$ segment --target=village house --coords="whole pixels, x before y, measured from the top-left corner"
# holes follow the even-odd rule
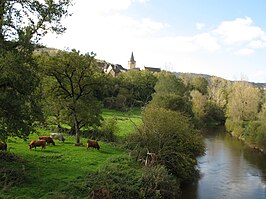
[[[130,60],[128,62],[128,69],[123,68],[121,65],[115,64],[107,64],[107,62],[103,61],[104,62],[100,62],[96,63],[102,68],[103,68],[104,73],[112,75],[114,77],[116,77],[119,73],[124,72],[126,72],[130,70],[141,70],[140,68],[136,67],[136,62],[134,58],[133,51],[130,58]],[[161,69],[159,68],[147,67],[145,65],[143,70],[149,71],[153,73],[157,73],[161,71]]]

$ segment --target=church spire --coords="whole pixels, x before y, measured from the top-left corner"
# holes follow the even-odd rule
[[[131,62],[135,62],[133,52],[132,52],[130,60]]]
[[[134,60],[134,56],[132,51],[131,57],[129,62],[128,60],[128,68],[131,69],[135,69],[136,67],[136,61]]]

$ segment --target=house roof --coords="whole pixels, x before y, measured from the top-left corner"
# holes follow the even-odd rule
[[[161,69],[160,68],[146,67],[144,65],[144,70],[147,70],[153,72],[161,72]]]

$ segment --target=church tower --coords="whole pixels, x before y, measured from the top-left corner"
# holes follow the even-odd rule
[[[134,56],[132,51],[131,57],[129,62],[128,60],[128,68],[131,69],[135,69],[136,67],[136,61],[134,60]]]

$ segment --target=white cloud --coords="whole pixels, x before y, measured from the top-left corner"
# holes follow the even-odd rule
[[[201,23],[197,23],[196,26],[197,31],[198,30],[202,30],[205,26],[205,24]]]
[[[250,55],[254,53],[254,50],[253,49],[245,48],[243,49],[238,50],[234,53],[237,55]]]
[[[63,49],[67,47],[74,48],[83,52],[93,51],[97,53],[97,58],[106,60],[110,62],[121,64],[126,67],[131,51],[133,51],[139,68],[144,65],[154,67],[163,67],[166,62],[171,62],[173,68],[178,67],[175,71],[189,72],[208,73],[207,70],[215,74],[215,66],[219,65],[220,69],[219,73],[227,72],[230,77],[233,64],[230,59],[224,58],[220,59],[219,55],[234,57],[240,57],[230,55],[236,55],[247,56],[255,53],[257,49],[266,49],[266,33],[259,27],[254,25],[252,19],[248,17],[242,18],[238,18],[234,20],[221,22],[218,26],[208,31],[203,23],[197,23],[196,28],[200,30],[200,34],[193,34],[189,36],[181,35],[167,34],[167,30],[170,26],[165,23],[151,18],[143,17],[136,18],[128,16],[125,11],[134,3],[142,4],[148,2],[148,0],[86,0],[86,4],[83,0],[76,0],[75,14],[64,22],[68,28],[67,32],[62,36],[57,39],[53,36],[47,37],[45,43],[50,47],[54,47]],[[224,66],[230,66],[228,70],[224,70]]]
[[[259,27],[253,25],[253,22],[251,18],[247,17],[243,18],[238,18],[232,21],[225,21],[220,24],[217,29],[214,30],[213,33],[220,37],[223,42],[228,45],[234,44],[240,42],[249,42],[255,39],[261,38],[261,37],[265,36],[265,32]]]
[[[248,45],[248,47],[255,49],[265,48],[266,46],[266,42],[262,40],[253,40],[255,41],[251,41]]]
[[[193,37],[193,42],[194,40],[195,44],[199,46],[199,48],[204,49],[210,51],[215,51],[221,48],[220,47],[220,46],[217,41],[217,38],[216,38],[212,36],[210,35],[212,34],[206,33],[202,33],[204,34],[199,34]]]
[[[146,3],[150,1],[151,0],[136,0],[141,3]]]
[[[81,16],[102,15],[110,13],[116,11],[127,10],[130,6],[132,4],[132,0],[107,0],[109,1],[103,0],[85,0],[87,1],[81,0],[76,0],[74,5],[73,8],[70,9],[73,10],[74,16]]]

